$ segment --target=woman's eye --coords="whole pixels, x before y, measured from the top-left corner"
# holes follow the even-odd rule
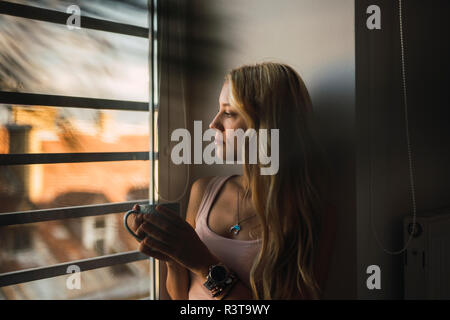
[[[224,114],[228,117],[232,116],[232,114],[227,112],[224,112]]]

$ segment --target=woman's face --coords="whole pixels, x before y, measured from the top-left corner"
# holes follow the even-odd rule
[[[216,130],[215,141],[217,154],[217,157],[226,160],[227,145],[231,146],[230,139],[234,139],[234,160],[237,160],[237,150],[242,147],[237,145],[238,140],[236,137],[226,133],[227,128],[236,130],[239,129],[247,130],[246,124],[244,118],[237,112],[236,108],[230,105],[229,96],[229,90],[230,90],[228,81],[226,81],[222,88],[219,99],[219,110],[218,112],[210,124],[209,127]]]

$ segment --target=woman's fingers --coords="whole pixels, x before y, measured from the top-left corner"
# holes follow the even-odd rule
[[[158,251],[153,249],[146,245],[145,244],[143,240],[139,245],[139,246],[138,250],[142,253],[146,254],[147,255],[163,261],[168,261],[173,260],[170,258],[166,255]]]
[[[148,247],[152,250],[155,250],[165,255],[170,257],[173,253],[173,249],[167,245],[149,236],[147,236],[140,244]]]
[[[177,219],[173,217],[168,213],[159,211],[159,213],[149,214],[144,215],[143,219],[147,222],[157,226],[157,227],[166,232],[172,234],[176,234],[182,230],[185,222]]]
[[[163,206],[156,206],[156,213],[147,214],[143,214],[144,221],[139,228],[137,232],[142,232],[146,235],[140,243],[140,251],[150,256],[166,261],[170,260],[180,264],[191,270],[200,270],[199,261],[200,261],[211,254],[206,246],[201,240],[191,225],[180,217],[172,210],[168,209]]]
[[[170,214],[170,215],[178,217],[178,216],[177,212],[176,212],[169,208],[163,205],[157,205],[155,209],[159,212],[164,213]]]
[[[179,223],[183,221],[184,221],[178,214],[178,213],[168,208],[163,205],[157,205],[155,209],[157,211],[161,214],[166,218],[175,223]]]
[[[161,229],[155,225],[148,222],[143,222],[145,223],[142,223],[138,230],[143,232],[147,235],[163,243],[169,243],[173,237],[168,233],[164,230]]]
[[[133,213],[129,215],[128,219],[128,223],[131,230],[135,232],[138,236],[138,237],[142,238],[146,235],[145,234],[142,229],[141,231],[140,228],[140,227],[144,221],[143,216],[144,215],[140,214]]]
[[[141,214],[131,213],[128,217],[127,222],[128,220],[128,224],[132,230],[136,232],[136,231],[140,225],[143,221],[143,218]]]

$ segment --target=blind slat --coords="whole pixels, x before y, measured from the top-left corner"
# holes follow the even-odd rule
[[[19,212],[9,212],[0,214],[0,226],[4,226],[22,224],[32,223],[55,220],[59,220],[71,218],[75,218],[100,215],[124,212],[130,210],[134,204],[148,204],[149,200],[136,200],[117,203],[76,206],[57,208],[25,211]]]
[[[140,152],[121,152],[85,153],[39,153],[17,154],[0,154],[0,165],[18,165],[41,164],[72,163],[91,162],[118,161],[129,161],[140,160],[142,161],[149,160],[149,152],[145,151]],[[154,160],[158,158],[158,153],[153,153]]]
[[[122,264],[148,259],[149,257],[137,251],[130,251],[128,252],[120,253],[98,257],[74,261],[48,266],[29,269],[0,274],[0,287],[12,285],[21,283],[55,277],[63,275],[67,275],[67,270],[69,266],[74,265],[78,266],[80,268],[81,272],[115,265]]]
[[[71,14],[54,10],[47,9],[3,1],[0,1],[0,14],[4,14],[24,18],[59,24],[66,25],[67,21]],[[110,32],[120,34],[145,38],[149,38],[149,28],[140,27],[127,24],[94,18],[81,15],[81,28],[85,28],[90,29]]]

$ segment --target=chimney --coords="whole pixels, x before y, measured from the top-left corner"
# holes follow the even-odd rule
[[[8,131],[9,139],[9,154],[14,154],[29,153],[29,137],[31,126],[27,125],[7,124],[5,126]],[[21,198],[28,198],[29,194],[29,169],[30,169],[28,165],[14,165],[9,167],[14,174],[16,181],[8,181],[8,184],[17,184],[20,186],[19,191],[21,194]]]

